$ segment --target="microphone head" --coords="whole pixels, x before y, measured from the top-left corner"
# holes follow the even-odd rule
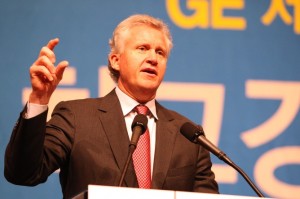
[[[143,132],[145,132],[145,131],[147,128],[147,124],[148,120],[146,116],[142,114],[137,114],[134,119],[131,126],[132,131],[134,127],[139,126],[141,127]]]
[[[204,135],[203,128],[201,126],[197,127],[191,123],[189,122],[187,122],[183,124],[180,129],[181,134],[189,140],[194,143],[198,143],[198,139],[197,139],[200,135]]]

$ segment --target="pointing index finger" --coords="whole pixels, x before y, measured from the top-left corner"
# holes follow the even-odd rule
[[[57,38],[50,40],[47,45],[47,47],[51,50],[53,50],[58,43],[59,43],[59,39]]]

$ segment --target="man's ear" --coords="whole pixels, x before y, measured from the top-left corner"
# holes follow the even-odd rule
[[[115,53],[111,53],[109,56],[110,63],[112,68],[118,71],[120,70],[119,65],[119,57],[120,55]]]

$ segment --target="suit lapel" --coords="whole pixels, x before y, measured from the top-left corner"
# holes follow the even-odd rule
[[[175,127],[172,123],[173,117],[161,106],[157,103],[156,105],[158,118],[156,129],[156,141],[155,154],[153,171],[152,180],[152,188],[157,189],[162,189],[167,173],[170,163],[173,149],[176,136],[176,131]]]
[[[115,159],[118,166],[120,170],[120,176],[127,159],[129,143],[129,139],[124,118],[119,101],[115,93],[114,89],[113,91],[103,98],[102,99],[99,109],[100,113],[100,120],[110,144]],[[133,187],[137,187],[137,181],[133,166],[134,165],[130,164],[126,175],[124,180],[127,185]],[[115,183],[118,185],[119,183],[119,177]]]

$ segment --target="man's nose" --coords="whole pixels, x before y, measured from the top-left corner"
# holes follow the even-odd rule
[[[156,66],[158,63],[157,58],[157,54],[155,50],[149,50],[148,53],[147,59],[147,63],[152,64],[150,65]]]

